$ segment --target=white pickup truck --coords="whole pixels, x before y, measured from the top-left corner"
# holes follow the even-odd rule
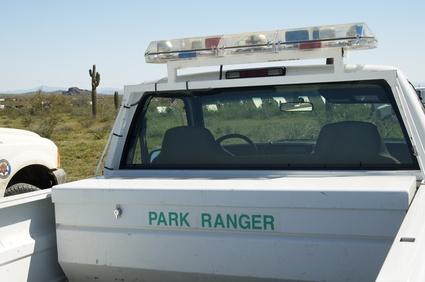
[[[27,192],[36,191],[42,189],[50,188],[54,185],[65,183],[66,175],[64,171],[60,166],[60,155],[57,147],[51,140],[41,137],[36,133],[24,130],[8,128],[0,128],[0,197],[14,195]]]
[[[168,77],[156,81],[126,86],[122,106],[105,149],[108,153],[102,175],[53,187],[50,193],[43,191],[9,197],[8,201],[0,202],[0,209],[20,209],[29,213],[16,220],[9,218],[0,233],[0,275],[11,280],[48,281],[284,281],[425,281],[425,194],[423,184],[425,169],[425,127],[424,108],[414,88],[400,70],[393,67],[343,64],[350,51],[374,48],[378,42],[365,23],[340,25],[157,41],[151,42],[145,54],[147,63],[167,63]],[[180,69],[192,67],[200,71],[184,72]],[[303,64],[290,64],[297,59]]]

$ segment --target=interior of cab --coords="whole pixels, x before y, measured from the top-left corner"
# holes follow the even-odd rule
[[[372,81],[356,81],[294,85],[282,85],[185,91],[147,93],[139,104],[137,112],[138,118],[134,119],[121,161],[121,168],[126,169],[160,168],[193,169],[351,169],[417,169],[418,165],[405,129],[400,122],[401,118],[391,94],[391,89],[384,80]]]

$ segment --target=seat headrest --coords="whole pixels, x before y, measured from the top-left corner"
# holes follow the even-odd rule
[[[343,121],[325,125],[321,130],[316,143],[315,154],[326,155],[333,159],[344,160],[344,159],[348,162],[353,161],[355,162],[359,160],[376,162],[378,163],[379,156],[383,157],[390,158],[392,162],[397,162],[389,153],[377,128],[374,124],[368,122],[352,121]]]
[[[186,164],[184,163],[203,163],[208,162],[208,159],[218,154],[220,147],[220,145],[216,143],[214,137],[210,131],[203,127],[180,126],[167,130],[164,136],[161,152],[155,160],[155,163]]]

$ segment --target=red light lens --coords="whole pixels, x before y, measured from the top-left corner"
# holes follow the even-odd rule
[[[262,70],[256,70],[240,71],[240,78],[256,77],[260,77],[267,76],[268,73],[266,69],[265,71],[264,69]]]
[[[322,47],[322,43],[318,41],[316,42],[310,42],[300,43],[299,48],[302,49],[311,49],[320,48]]]
[[[219,37],[214,37],[210,38],[206,38],[205,41],[205,47],[207,48],[211,48],[215,47],[215,48],[217,47],[219,43],[221,38]]]

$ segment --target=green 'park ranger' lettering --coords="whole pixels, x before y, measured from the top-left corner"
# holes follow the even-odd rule
[[[201,228],[228,229],[241,229],[264,230],[275,230],[274,221],[274,217],[271,215],[253,215],[243,214],[239,215],[235,214],[219,214],[213,215],[209,213],[201,213]]]
[[[275,227],[274,216],[270,215],[252,214],[221,214],[201,213],[201,228],[241,230],[267,230],[274,231]],[[191,227],[188,218],[189,212],[184,213],[182,212],[162,212],[148,211],[148,221],[150,226],[167,227]]]
[[[176,226],[181,227],[185,226],[190,227],[190,225],[187,219],[189,213],[175,212],[159,212],[149,211],[148,215],[149,221],[149,225],[164,226]]]
[[[250,229],[250,225],[249,216],[245,214],[242,214],[239,218],[239,226],[243,229]]]

